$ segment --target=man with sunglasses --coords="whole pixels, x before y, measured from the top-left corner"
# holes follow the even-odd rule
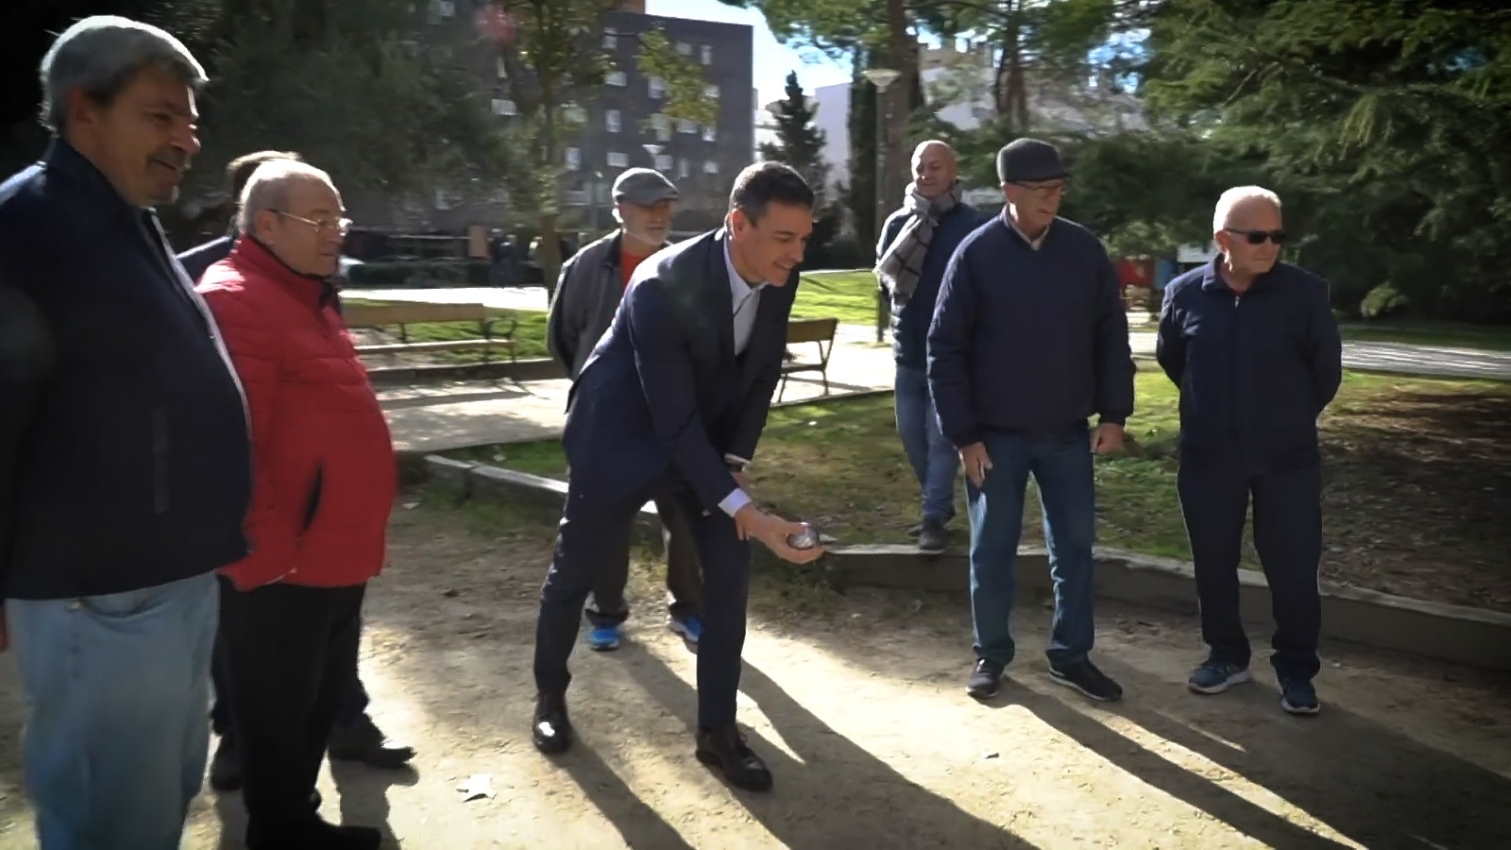
[[[1324,280],[1278,259],[1283,238],[1281,201],[1275,193],[1257,186],[1237,186],[1221,194],[1212,225],[1219,252],[1211,263],[1175,278],[1166,288],[1157,341],[1158,362],[1182,392],[1178,488],[1193,558],[1208,658],[1192,672],[1187,686],[1198,694],[1215,694],[1249,680],[1250,646],[1240,621],[1238,568],[1245,518],[1252,498],[1255,542],[1268,582],[1276,624],[1271,661],[1279,680],[1284,711],[1313,716],[1321,709],[1312,681],[1319,669],[1320,596],[1317,583],[1321,551],[1320,460],[1315,419],[1334,396],[1341,379],[1341,344]]]
[[[966,691],[978,700],[995,696],[1004,670],[1016,653],[1009,622],[1014,600],[1015,568],[1027,478],[1032,473],[1040,492],[1056,608],[1047,653],[1051,680],[1101,701],[1121,699],[1122,689],[1088,658],[1094,641],[1092,548],[1095,526],[1092,455],[1119,451],[1123,442],[1123,424],[1133,408],[1133,378],[1125,311],[1116,275],[1100,240],[1082,226],[1056,216],[1069,178],[1057,149],[1046,142],[1022,137],[999,150],[997,166],[1006,202],[1001,213],[963,239],[949,262],[928,337],[928,379],[943,432],[959,450],[967,477],[967,509],[971,533],[970,581],[976,660]],[[1100,423],[1089,433],[1086,419],[1095,412]]]
[[[253,548],[247,557],[221,570],[220,633],[234,736],[240,747],[248,847],[377,848],[381,839],[377,828],[329,825],[316,814],[315,782],[339,708],[357,665],[361,606],[367,584],[384,565],[386,525],[396,490],[396,470],[386,421],[340,317],[333,283],[347,227],[340,196],[325,172],[304,163],[281,159],[259,165],[242,192],[235,245],[227,258],[208,267],[198,287],[220,325],[247,394],[253,449],[251,506],[244,526]]]

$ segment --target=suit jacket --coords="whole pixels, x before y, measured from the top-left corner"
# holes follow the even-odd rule
[[[638,266],[609,330],[601,337],[572,387],[564,443],[571,470],[572,499],[617,501],[630,498],[669,475],[686,484],[704,508],[712,511],[737,486],[724,460],[725,453],[752,458],[779,378],[787,325],[799,275],[794,271],[785,287],[768,286],[763,291],[745,354],[736,358],[733,345],[733,305],[724,251],[727,232],[720,229],[664,249]]]

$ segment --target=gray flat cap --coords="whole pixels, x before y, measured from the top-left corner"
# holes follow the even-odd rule
[[[1055,146],[1040,140],[1025,137],[1017,139],[1000,149],[997,158],[997,172],[1002,183],[1050,180],[1066,177],[1068,173]]]
[[[676,200],[680,197],[678,190],[672,182],[659,172],[649,168],[637,167],[625,170],[616,179],[612,188],[612,196],[615,203],[626,202],[641,206],[649,206],[663,200]]]

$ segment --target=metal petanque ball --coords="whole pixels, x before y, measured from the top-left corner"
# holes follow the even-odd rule
[[[793,549],[810,549],[819,544],[819,532],[811,523],[802,522],[803,531],[789,535],[786,540]]]

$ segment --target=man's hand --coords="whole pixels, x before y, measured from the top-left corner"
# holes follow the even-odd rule
[[[1123,425],[1113,423],[1103,423],[1096,428],[1091,437],[1091,450],[1096,454],[1106,455],[1121,452],[1124,446],[1125,432]]]
[[[733,515],[737,533],[741,540],[757,540],[783,560],[800,565],[810,563],[825,553],[821,544],[807,549],[797,549],[788,544],[787,537],[805,531],[803,525],[760,510],[754,503],[748,503]]]
[[[965,469],[965,473],[973,486],[979,488],[983,486],[987,472],[992,469],[992,463],[983,442],[977,442],[966,446],[960,450],[960,456]]]

